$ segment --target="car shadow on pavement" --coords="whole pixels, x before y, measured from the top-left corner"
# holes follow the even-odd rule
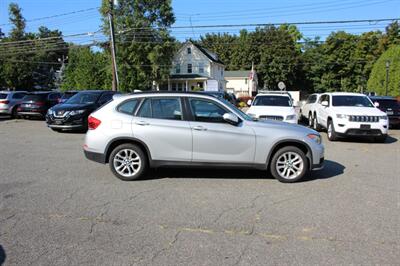
[[[273,179],[270,173],[266,171],[249,169],[215,169],[193,168],[167,168],[150,169],[146,177],[141,180],[148,180],[168,178],[188,178],[211,179]],[[298,183],[311,181],[319,179],[325,179],[337,176],[343,173],[345,168],[344,166],[336,162],[325,159],[324,168],[317,171],[311,171],[308,175],[298,182]]]
[[[3,265],[6,259],[6,255],[4,250],[1,244],[0,246],[0,266]]]
[[[342,138],[337,141],[342,142],[360,143],[365,143],[384,144],[390,144],[394,143],[398,141],[398,139],[392,136],[388,135],[384,143],[376,142],[373,138],[369,137],[352,137]]]

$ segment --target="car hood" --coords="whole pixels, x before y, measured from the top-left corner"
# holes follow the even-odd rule
[[[247,121],[248,124],[253,127],[257,128],[270,130],[271,128],[285,131],[285,130],[299,133],[299,135],[306,136],[304,135],[311,134],[315,134],[319,135],[320,134],[316,131],[307,127],[296,124],[289,123],[280,121],[270,120],[261,120],[259,121]]]
[[[253,114],[258,116],[263,115],[280,116],[284,116],[291,115],[295,114],[295,110],[293,107],[273,106],[252,106],[247,110],[246,114]]]
[[[63,104],[58,104],[52,107],[51,109],[56,112],[60,111],[64,111],[81,110],[92,110],[96,109],[96,105],[94,104],[73,104],[61,103]]]
[[[336,114],[350,115],[369,116],[382,116],[387,114],[374,107],[334,107],[333,110]]]

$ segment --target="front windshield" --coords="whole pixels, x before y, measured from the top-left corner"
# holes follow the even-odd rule
[[[254,101],[253,106],[281,106],[288,107],[292,106],[292,103],[290,98],[286,96],[277,96],[269,95],[267,96],[257,96]]]
[[[81,92],[76,94],[70,98],[64,103],[69,104],[91,104],[96,102],[99,97],[100,94],[89,92]]]
[[[365,96],[344,95],[343,95],[339,96],[333,96],[332,99],[332,106],[342,106],[347,107],[345,106],[354,107],[374,107],[370,100]]]

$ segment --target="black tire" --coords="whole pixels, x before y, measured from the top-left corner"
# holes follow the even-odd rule
[[[321,127],[318,123],[318,119],[316,114],[314,114],[313,119],[313,129],[317,131],[321,131]]]
[[[386,140],[388,135],[387,134],[383,134],[385,135],[382,135],[378,137],[376,137],[374,138],[375,142],[381,143],[385,143]]]
[[[308,172],[309,166],[308,160],[304,152],[298,148],[293,146],[287,146],[278,150],[273,156],[270,163],[270,171],[273,177],[279,181],[283,183],[293,183],[298,181],[303,178],[306,173]],[[287,153],[297,154],[301,159],[302,163],[302,168],[295,176],[288,178],[284,177],[280,171],[279,172],[278,159],[282,164],[281,157],[285,155],[283,154],[288,154]]]
[[[12,110],[11,117],[13,119],[18,119],[19,117],[17,112],[17,108],[15,105]]]
[[[131,181],[139,179],[144,176],[147,170],[148,166],[147,156],[140,147],[134,144],[126,143],[128,144],[123,144],[116,147],[111,153],[109,159],[109,165],[112,172],[116,177],[124,181]],[[133,160],[139,159],[140,166],[136,170],[138,171],[129,176],[134,166],[122,166],[123,163],[116,161],[116,157],[119,153],[124,154],[124,150],[132,151],[135,156],[134,159],[126,153],[125,154]],[[129,170],[126,176],[122,174],[121,175],[121,171],[126,172],[124,171]],[[119,162],[122,170],[117,169]],[[135,161],[129,163],[137,163]],[[124,162],[127,163],[129,162]]]
[[[308,126],[311,128],[313,128],[313,124],[314,120],[313,122],[313,117],[311,113],[310,113],[308,117]]]
[[[336,141],[338,138],[337,134],[335,130],[334,125],[332,120],[329,120],[328,122],[327,131],[328,139],[331,141]]]

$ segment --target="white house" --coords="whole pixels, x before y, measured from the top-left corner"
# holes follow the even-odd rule
[[[173,66],[171,69],[168,84],[168,90],[177,91],[189,91],[193,90],[216,91],[224,91],[225,87],[224,73],[225,67],[222,61],[218,59],[217,55],[198,45],[190,41],[186,41],[182,46],[174,57],[172,62]]]
[[[225,75],[224,77],[226,82],[226,88],[227,92],[234,93],[236,97],[251,96],[255,95],[258,87],[258,80],[257,75],[254,69],[253,70],[239,71],[225,71]]]

